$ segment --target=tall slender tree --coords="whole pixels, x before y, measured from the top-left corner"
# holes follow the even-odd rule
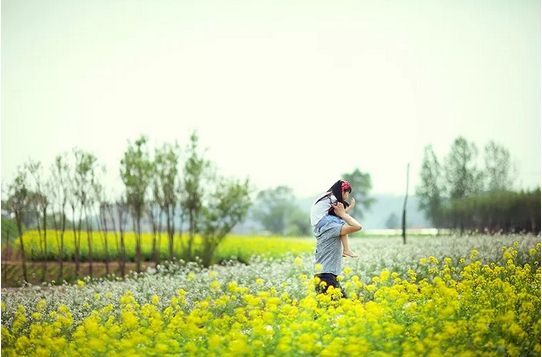
[[[477,161],[478,149],[474,143],[469,143],[464,137],[458,137],[452,144],[451,150],[446,159],[445,172],[446,180],[449,186],[449,197],[452,199],[459,199],[464,198],[472,194],[476,194],[482,191],[483,185],[483,174],[477,167]]]
[[[119,245],[118,249],[120,260],[120,273],[123,278],[126,273],[126,255],[125,234],[127,223],[127,217],[129,213],[129,209],[128,205],[126,201],[126,197],[120,197],[115,204],[116,220],[118,225],[119,237]],[[109,210],[111,217],[113,217],[113,209]],[[111,220],[115,223],[115,218]],[[116,228],[114,231],[116,232]]]
[[[92,240],[88,218],[90,205],[93,203],[92,192],[92,177],[98,159],[92,154],[78,149],[74,149],[74,154],[75,160],[73,180],[73,193],[76,204],[72,204],[72,211],[78,208],[79,214],[77,224],[77,233],[75,239],[76,275],[79,275],[80,265],[81,241],[81,235],[83,220],[84,215],[87,231],[87,244],[89,252],[89,269],[92,274]]]
[[[166,229],[168,237],[168,249],[170,258],[173,257],[174,240],[175,230],[175,216],[178,197],[178,190],[176,190],[176,183],[178,178],[180,151],[177,143],[173,144],[166,143],[160,148],[156,149],[154,161],[155,169],[155,178],[153,186],[154,199],[158,204],[161,210],[161,215],[166,216]]]
[[[421,180],[420,184],[416,189],[416,194],[418,198],[418,208],[424,212],[426,217],[431,220],[433,226],[436,227],[440,225],[440,213],[442,208],[445,192],[443,182],[443,174],[441,166],[436,155],[435,154],[431,145],[427,145],[424,149],[424,155],[420,174]]]
[[[108,204],[105,194],[104,187],[102,183],[102,176],[106,171],[105,166],[96,167],[91,173],[92,198],[95,203],[94,205],[90,205],[89,210],[91,217],[96,217],[96,221],[100,237],[101,235],[104,254],[104,261],[107,275],[110,272],[109,265],[109,249],[107,235],[107,225],[106,218],[104,221],[105,215],[104,206]]]
[[[52,217],[55,230],[58,252],[57,261],[58,259],[59,271],[58,280],[61,281],[64,279],[64,236],[66,228],[66,223],[67,219],[66,214],[66,209],[68,201],[69,187],[69,168],[66,154],[62,154],[55,157],[53,165],[51,166],[48,187],[49,194],[52,200]]]
[[[37,228],[42,258],[42,275],[41,280],[46,282],[48,252],[47,231],[47,214],[50,202],[45,192],[45,183],[43,177],[42,167],[40,162],[31,160],[26,164],[26,168],[32,179],[32,192],[30,202],[36,215]]]
[[[451,150],[446,159],[445,174],[446,180],[449,186],[449,197],[451,200],[451,206],[457,208],[452,210],[454,214],[453,220],[455,221],[454,226],[460,226],[460,234],[463,234],[467,217],[464,210],[460,209],[461,205],[459,201],[472,195],[480,193],[483,189],[483,174],[477,167],[477,161],[478,149],[474,143],[469,143],[464,137],[457,137],[452,144]]]
[[[204,158],[199,148],[199,139],[197,133],[193,132],[190,137],[190,142],[187,147],[186,160],[183,172],[183,177],[179,191],[183,193],[180,202],[182,213],[188,217],[188,227],[189,239],[186,247],[181,245],[183,253],[188,257],[193,256],[193,246],[195,233],[198,229],[198,223],[197,218],[200,214],[202,209],[202,198],[205,194],[206,189],[205,182],[209,177],[210,162]]]
[[[498,144],[494,141],[490,141],[484,148],[484,153],[486,188],[487,191],[499,191],[512,190],[514,182],[514,174],[516,170],[515,166],[512,164],[510,152],[504,147]]]
[[[23,221],[25,213],[28,207],[29,194],[26,170],[19,168],[16,176],[13,182],[8,186],[8,195],[7,206],[12,213],[14,214],[18,232],[20,245],[23,276],[23,281],[28,283],[28,274],[27,270],[25,246],[23,236]]]
[[[147,138],[142,136],[132,144],[130,144],[121,161],[121,177],[126,189],[126,201],[130,207],[136,236],[136,266],[137,272],[141,272],[141,223],[145,210],[146,197],[150,184],[152,172],[152,163],[147,148]]]

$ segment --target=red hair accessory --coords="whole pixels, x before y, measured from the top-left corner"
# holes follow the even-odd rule
[[[349,182],[347,181],[343,181],[341,185],[341,190],[344,191],[351,191],[351,186]]]

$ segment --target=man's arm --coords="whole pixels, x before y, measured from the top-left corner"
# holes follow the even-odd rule
[[[341,230],[340,235],[344,235],[356,232],[362,229],[362,227],[360,223],[352,217],[346,213],[345,209],[343,204],[340,202],[334,205],[334,211],[336,215],[344,220],[346,224],[342,226]]]

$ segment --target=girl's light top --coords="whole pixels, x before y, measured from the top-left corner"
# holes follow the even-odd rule
[[[336,197],[328,192],[320,194],[315,201],[311,207],[310,217],[311,219],[311,224],[314,228],[323,217],[328,214],[329,209],[333,203],[337,202]],[[327,195],[329,195],[329,197],[322,198]]]

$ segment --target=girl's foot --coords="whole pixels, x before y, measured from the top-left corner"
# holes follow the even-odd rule
[[[343,257],[347,257],[346,256],[354,258],[358,257],[358,255],[353,252],[349,250],[347,251],[343,251]]]

